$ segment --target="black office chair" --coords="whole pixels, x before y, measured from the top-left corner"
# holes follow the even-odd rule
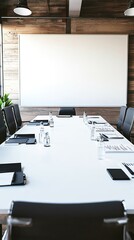
[[[4,118],[2,110],[0,110],[0,144],[6,140],[7,136],[7,131]]]
[[[122,128],[126,113],[127,109],[127,107],[125,106],[121,106],[119,116],[117,123],[117,130],[120,132],[122,132]]]
[[[134,108],[130,107],[129,107],[126,112],[126,114],[122,128],[122,133],[127,139],[131,141],[131,132],[133,127],[134,119]]]
[[[38,239],[47,240],[102,240],[100,239],[107,240],[123,240],[125,235],[126,230],[127,218],[123,203],[124,202],[118,201],[104,202],[94,203],[62,204],[44,203],[22,202],[12,202],[10,213],[7,222],[7,236],[13,240],[40,240]]]
[[[12,105],[14,114],[18,129],[22,127],[22,120],[20,112],[19,105],[18,104],[14,104]]]
[[[74,107],[61,107],[59,111],[59,115],[70,115],[71,116],[76,115],[76,112]]]
[[[11,135],[15,133],[17,129],[17,125],[16,124],[14,115],[12,107],[12,105],[9,106],[5,107],[4,106],[3,110],[7,126],[9,134]]]

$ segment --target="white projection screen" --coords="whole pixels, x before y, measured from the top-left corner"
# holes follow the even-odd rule
[[[128,52],[128,35],[90,35],[86,34],[82,35],[64,34],[22,34],[19,38],[19,54],[20,60],[19,65],[20,69],[19,73],[20,77],[20,106],[31,106],[57,107],[61,106],[88,107],[92,106],[97,107],[117,107],[122,105],[126,105],[127,99],[127,86]]]

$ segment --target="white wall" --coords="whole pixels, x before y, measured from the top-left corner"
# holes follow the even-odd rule
[[[126,105],[127,99],[127,87],[128,37],[127,35],[68,35],[60,34],[56,35],[50,34],[49,35],[45,34],[40,35],[36,34],[27,34],[23,35],[20,35],[20,78],[21,106],[45,106],[47,107],[56,106],[117,106]]]

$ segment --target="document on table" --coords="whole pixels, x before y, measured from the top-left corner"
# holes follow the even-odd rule
[[[100,133],[101,136],[106,138],[109,139],[123,139],[124,137],[120,135],[120,136],[114,133],[110,134],[112,133],[108,133],[102,134],[104,133]]]
[[[115,130],[113,128],[105,126],[103,127],[104,126],[100,127],[96,127],[96,132],[114,132]]]
[[[127,145],[121,144],[116,144],[118,145],[114,144],[115,145],[110,144],[106,144],[105,147],[105,152],[108,153],[114,152],[112,153],[117,152],[115,153],[119,152],[120,154],[120,152],[125,153],[125,152],[130,153],[128,152],[132,153],[131,152],[133,153],[134,151],[134,147],[131,147]]]
[[[0,173],[0,186],[9,185],[11,185],[14,175],[14,172],[6,172],[4,173]]]
[[[105,123],[107,122],[100,119],[99,119],[95,120],[97,119],[88,118],[88,123],[90,124],[94,123],[95,124],[107,124]]]

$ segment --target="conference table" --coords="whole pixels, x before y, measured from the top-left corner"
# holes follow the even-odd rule
[[[134,145],[125,138],[114,128],[100,116],[88,116],[87,122],[83,121],[83,117],[77,116],[69,117],[53,116],[54,122],[54,127],[44,126],[44,131],[49,133],[50,139],[50,146],[48,147],[44,146],[44,143],[40,143],[39,139],[40,125],[28,124],[22,127],[17,133],[24,134],[35,134],[36,140],[36,144],[8,144],[4,143],[0,145],[0,164],[5,163],[21,163],[23,171],[26,175],[27,181],[25,185],[19,186],[10,186],[0,187],[0,214],[7,214],[12,201],[27,201],[38,202],[61,203],[76,203],[95,202],[117,200],[125,200],[126,209],[129,214],[134,214],[134,179],[123,163],[134,164]],[[121,168],[131,180],[113,180],[107,171],[108,168]],[[103,142],[105,152],[102,158],[100,160],[99,143],[98,138],[99,140],[100,133],[104,133],[105,135],[109,136],[109,140]],[[95,135],[94,140],[91,140],[91,127],[94,120],[95,122]],[[40,116],[35,117],[35,120],[49,120],[49,116]]]

